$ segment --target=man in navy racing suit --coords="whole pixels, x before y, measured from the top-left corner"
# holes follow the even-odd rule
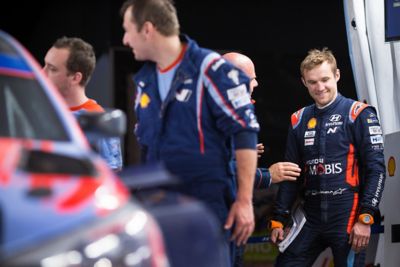
[[[142,148],[142,156],[145,162],[162,161],[168,170],[180,178],[181,184],[179,188],[181,192],[197,198],[202,201],[214,212],[226,234],[226,245],[234,246],[228,242],[233,240],[237,244],[244,244],[254,229],[254,214],[252,204],[253,184],[257,162],[256,144],[259,127],[249,93],[249,78],[242,72],[213,51],[201,48],[192,40],[186,36],[179,34],[179,24],[175,8],[170,0],[127,0],[121,8],[124,32],[123,43],[131,48],[136,60],[147,61],[135,77],[137,92],[135,107],[137,122],[135,133]],[[236,199],[231,193],[229,165],[233,157],[230,143],[234,145],[237,164],[238,189]]]
[[[337,92],[337,82],[340,77],[333,54],[325,47],[323,50],[311,49],[300,67],[303,81],[315,103],[292,114],[285,156],[287,160],[298,164],[303,170],[301,178],[296,182],[284,182],[280,184],[271,225],[272,230],[271,237],[273,242],[280,242],[284,236],[283,228],[286,224],[293,204],[299,192],[302,192],[306,222],[298,235],[285,251],[277,257],[276,266],[311,266],[320,253],[329,246],[332,250],[335,266],[351,266],[362,265],[360,254],[368,245],[374,215],[377,211],[384,187],[385,173],[382,132],[375,109],[369,105],[346,98]]]

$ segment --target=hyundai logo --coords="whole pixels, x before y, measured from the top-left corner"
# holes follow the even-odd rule
[[[341,120],[341,115],[337,114],[333,114],[335,115],[331,115],[329,119],[331,122],[337,122]]]

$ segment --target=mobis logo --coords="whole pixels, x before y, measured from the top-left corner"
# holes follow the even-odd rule
[[[341,163],[324,163],[324,159],[320,158],[321,159],[313,159],[306,162],[306,170],[309,174],[310,175],[321,175],[338,174],[342,173],[343,169],[342,168]]]

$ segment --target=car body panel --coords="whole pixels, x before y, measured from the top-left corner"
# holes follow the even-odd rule
[[[8,34],[0,30],[0,266],[97,266],[184,267],[221,266],[223,245],[220,226],[207,208],[199,202],[165,189],[173,179],[161,171],[151,168],[146,172],[137,173],[129,177],[129,182],[118,177],[101,157],[92,150],[84,134],[57,90],[44,74],[39,65],[26,49]],[[113,127],[119,132],[124,120],[112,120],[108,123],[98,123],[99,118],[87,116],[84,120],[91,135],[114,134],[109,129]],[[139,186],[132,190],[135,183]]]

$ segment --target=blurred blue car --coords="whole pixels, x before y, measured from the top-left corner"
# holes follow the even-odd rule
[[[44,75],[38,63],[21,44],[7,33],[0,31],[0,266],[41,266],[45,267],[88,266],[104,267],[117,266],[165,267],[182,266],[220,266],[222,241],[218,224],[206,209],[199,203],[166,189],[172,178],[161,168],[127,169],[119,178],[111,171],[103,159],[92,150],[82,130],[89,134],[98,133],[108,136],[121,135],[124,130],[125,118],[123,113],[117,110],[99,114],[86,114],[76,120],[71,114],[56,90]]]

